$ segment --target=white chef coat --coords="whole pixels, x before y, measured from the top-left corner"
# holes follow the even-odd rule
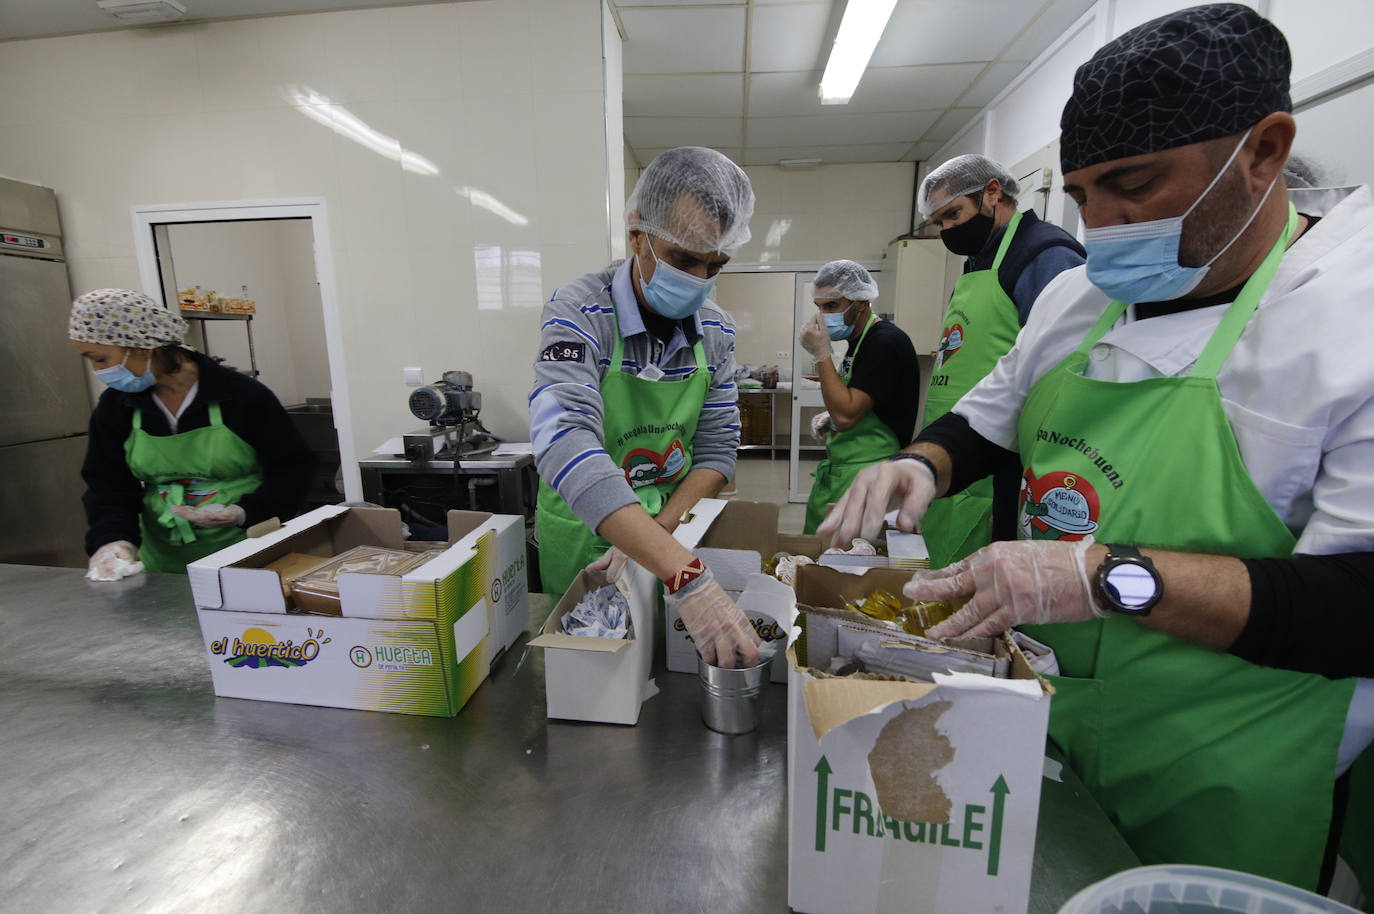
[[[1299,212],[1322,218],[1286,252],[1265,295],[1217,377],[1222,402],[1246,466],[1259,491],[1298,539],[1297,553],[1324,554],[1374,550],[1374,196],[1368,186],[1288,191]],[[1017,450],[1017,421],[1030,387],[1078,347],[1110,301],[1087,280],[1085,266],[1061,273],[1039,296],[1016,343],[994,370],[953,407],[980,435],[1009,450]],[[1229,306],[1217,306],[1137,321],[1132,308],[1089,352],[1086,377],[1124,383],[1156,376],[1177,377],[1188,373]],[[1352,705],[1341,757],[1343,771],[1374,735],[1374,680],[1361,680]]]

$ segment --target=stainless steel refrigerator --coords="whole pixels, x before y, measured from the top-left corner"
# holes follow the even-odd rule
[[[55,193],[50,189],[0,178],[0,562],[81,567],[86,564],[83,541],[86,524],[80,498],[84,488],[79,472],[86,448],[86,429],[92,403],[84,363],[68,343],[66,331],[71,295]]]

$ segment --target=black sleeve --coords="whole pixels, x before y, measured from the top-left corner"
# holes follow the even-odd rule
[[[1374,677],[1374,659],[1368,646],[1374,637],[1374,553],[1353,553],[1320,556],[1296,555],[1290,558],[1244,559],[1251,581],[1252,594],[1249,620],[1229,652],[1258,665],[1325,675],[1331,678]]]
[[[263,385],[253,382],[244,386],[235,396],[243,399],[244,410],[232,424],[226,419],[236,433],[255,449],[262,469],[263,482],[257,491],[243,497],[239,502],[246,514],[245,528],[276,516],[283,522],[300,514],[309,490],[315,463],[314,455],[276,396]]]
[[[916,443],[927,442],[940,446],[951,456],[952,476],[948,494],[958,493],[977,481],[996,472],[1000,468],[1020,459],[1018,455],[995,444],[977,433],[962,416],[952,412],[946,414],[925,427],[916,437]]]
[[[139,546],[141,537],[138,519],[141,512],[142,486],[129,470],[124,451],[125,442],[130,432],[130,412],[117,392],[107,390],[100,398],[90,418],[87,450],[81,473],[86,486],[82,499],[88,522],[85,547],[88,556],[107,543],[124,540]]]

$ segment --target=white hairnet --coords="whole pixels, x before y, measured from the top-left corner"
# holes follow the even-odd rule
[[[878,287],[867,270],[859,264],[851,260],[835,260],[824,265],[817,273],[814,282],[816,299],[832,299],[841,298],[853,301],[875,301],[878,297]]]
[[[930,219],[931,215],[959,196],[980,194],[990,180],[997,179],[1000,183],[1002,191],[1008,198],[1015,199],[1020,190],[1016,181],[1001,164],[987,157],[975,154],[969,154],[956,157],[940,165],[926,176],[921,185],[918,196],[918,208],[924,218]]]
[[[691,251],[702,253],[718,251],[732,255],[751,238],[749,223],[754,211],[755,197],[748,176],[722,153],[702,147],[681,147],[665,151],[654,158],[641,175],[626,204],[626,229],[639,229]]]

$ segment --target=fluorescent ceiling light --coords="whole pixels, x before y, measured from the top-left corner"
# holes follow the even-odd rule
[[[805,158],[803,159],[785,159],[778,162],[779,168],[790,170],[803,170],[818,167],[822,162],[822,158]]]
[[[98,7],[122,22],[133,24],[141,23],[176,20],[184,16],[188,9],[176,0],[97,0]]]
[[[821,104],[848,104],[882,35],[897,0],[848,0],[847,5],[819,89]]]
[[[374,129],[342,106],[334,104],[326,97],[307,87],[290,90],[287,94],[296,110],[320,124],[380,155],[398,162],[404,170],[423,175],[430,176],[439,174],[439,169],[433,162],[413,152],[403,149],[399,141]]]

